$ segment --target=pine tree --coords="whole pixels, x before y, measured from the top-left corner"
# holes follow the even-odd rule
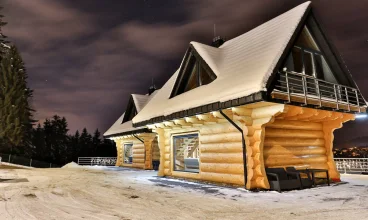
[[[6,36],[3,34],[2,30],[2,26],[3,28],[7,23],[3,21],[3,18],[4,16],[0,14],[0,62],[2,58],[2,57],[5,53],[8,48],[9,50],[9,46],[5,44],[10,43],[6,40]],[[3,7],[0,7],[0,12],[2,8]]]
[[[69,141],[70,139],[70,142],[68,146],[68,162],[72,161],[76,162],[78,161],[78,157],[81,151],[80,138],[80,134],[78,130],[77,130],[74,135],[71,135]]]
[[[97,128],[96,131],[94,133],[92,140],[92,144],[91,155],[94,156],[99,156],[95,153],[97,153],[97,149],[98,147],[101,143],[101,134]]]
[[[115,157],[117,156],[116,145],[114,141],[107,139],[103,139],[103,140],[100,145],[99,145],[97,149],[97,153],[96,154],[100,157]]]
[[[42,160],[46,159],[44,158],[46,150],[45,141],[45,136],[44,131],[40,124],[39,123],[35,129],[33,129],[32,136],[32,145],[35,147],[34,154],[35,159]]]
[[[91,156],[92,142],[92,137],[88,132],[86,128],[85,127],[82,131],[80,138],[80,141],[81,151],[79,155],[81,157],[87,157]]]
[[[32,115],[33,110],[30,108],[30,104],[29,102],[32,96],[32,91],[27,86],[27,76],[23,61],[16,47],[12,46],[0,62],[0,138],[9,146],[19,146],[21,145],[26,146],[30,144],[31,133],[33,120]]]
[[[44,123],[44,129],[46,149],[50,154],[48,158],[47,157],[48,162],[53,162],[57,164],[64,164],[67,159],[67,147],[69,143],[69,137],[67,133],[68,132],[67,123],[66,119],[55,115],[51,120],[47,119]]]

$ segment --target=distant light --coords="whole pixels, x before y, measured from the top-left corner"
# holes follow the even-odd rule
[[[355,117],[356,119],[360,119],[367,118],[367,114],[356,114]]]

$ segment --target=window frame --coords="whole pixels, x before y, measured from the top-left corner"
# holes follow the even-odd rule
[[[124,123],[130,121],[136,116],[138,112],[136,107],[132,96],[131,96],[128,102],[128,104],[126,108],[126,111],[125,111],[123,119],[121,123],[123,124]]]
[[[200,136],[199,132],[191,132],[189,133],[182,133],[172,134],[171,139],[171,143],[172,143],[171,147],[172,151],[172,170],[175,172],[181,172],[199,174],[200,172],[200,164],[201,166],[200,155],[198,158],[198,172],[189,171],[183,170],[178,170],[175,168],[176,164],[175,163],[176,159],[176,155],[175,150],[176,152],[175,141],[174,143],[175,138],[182,137],[194,136],[196,135],[198,139],[198,148],[200,152],[200,143],[199,138],[200,140]]]
[[[125,160],[126,155],[125,154],[125,148],[127,145],[131,145],[133,151],[133,147],[134,146],[133,142],[126,142],[124,143],[123,144],[123,163],[125,164],[129,164],[129,165],[133,164],[133,152],[132,153],[132,162],[130,163],[126,163]],[[128,160],[129,162],[129,159]]]
[[[201,68],[202,64],[204,69],[208,72],[210,79],[211,77],[211,82],[207,83],[208,84],[214,81],[217,77],[212,70],[208,65],[198,53],[192,45],[190,45],[190,46],[187,50],[176,81],[172,90],[170,97],[171,98],[184,93],[190,91],[190,90],[186,91],[187,85],[188,85],[188,81],[191,75],[191,71],[188,71],[190,60],[193,56],[195,59],[195,63],[192,65],[196,65],[196,86],[192,90],[201,86],[204,85],[201,81]]]

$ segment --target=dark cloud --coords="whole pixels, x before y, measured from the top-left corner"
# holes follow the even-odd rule
[[[42,0],[3,0],[4,12],[9,25],[3,30],[20,49],[25,60],[30,78],[30,85],[35,91],[34,106],[37,111],[36,118],[41,120],[54,114],[66,116],[72,131],[86,127],[90,129],[100,128],[103,132],[113,123],[124,110],[130,93],[145,93],[153,77],[158,87],[162,85],[177,68],[190,41],[197,41],[208,44],[213,36],[213,24],[216,24],[217,33],[230,39],[239,35],[305,1],[285,0],[229,0],[225,1],[193,0],[149,0],[135,1],[65,0],[56,1]],[[365,96],[368,97],[365,75],[368,47],[368,31],[366,27],[368,6],[365,1],[351,1],[337,0],[333,1],[315,0],[313,6],[315,11],[331,40],[338,49]],[[337,135],[340,142],[349,136],[365,135],[364,132],[349,133],[367,125],[368,122],[348,123],[348,129],[342,128]]]

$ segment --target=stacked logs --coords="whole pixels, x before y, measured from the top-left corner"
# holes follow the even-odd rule
[[[265,167],[284,167],[293,166],[299,168],[317,168],[326,169],[328,168],[323,128],[322,123],[318,122],[298,121],[291,121],[278,119],[274,122],[266,127],[264,147],[264,151]]]
[[[220,123],[212,125],[202,126],[200,130],[200,173],[201,179],[209,181],[220,182],[243,185],[244,183],[244,175],[242,151],[242,139],[241,134],[234,126],[229,123]]]
[[[261,102],[244,106],[223,110],[225,114],[242,128],[246,143],[247,189],[262,188],[269,189],[269,184],[265,171],[265,167],[282,167],[291,166],[302,168],[319,168],[328,169],[332,178],[338,178],[339,174],[336,169],[332,154],[333,130],[341,127],[343,122],[354,119],[354,115],[343,113],[327,111],[273,103]],[[212,112],[191,117],[150,125],[150,128],[157,132],[159,137],[160,157],[160,164],[159,175],[173,176],[198,179],[209,181],[244,185],[244,177],[241,133],[218,112]],[[173,171],[172,136],[193,132],[199,133],[200,149],[200,173],[195,173]]]
[[[136,141],[134,141],[133,144],[133,160],[132,167],[141,168],[143,169],[145,165],[145,148],[144,143]]]

